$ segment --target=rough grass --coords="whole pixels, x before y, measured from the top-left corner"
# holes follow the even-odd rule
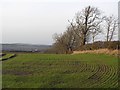
[[[17,57],[15,57],[6,61],[3,62],[3,84],[2,82],[3,88],[114,88],[118,87],[118,73],[117,75],[118,67],[118,62],[117,57],[112,56],[103,54],[82,54],[72,55],[68,55],[60,54],[62,55],[50,54],[36,54],[30,53],[24,54],[20,53],[22,54],[17,54]]]
[[[79,51],[74,51],[73,54],[77,54],[86,53],[90,53],[103,54],[107,54],[111,55],[118,56],[119,52],[118,54],[118,50],[114,50],[104,49],[99,49],[97,50],[91,50]]]

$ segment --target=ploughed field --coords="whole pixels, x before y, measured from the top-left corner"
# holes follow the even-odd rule
[[[3,73],[2,80],[2,84],[3,88],[117,88],[118,86],[118,58],[114,56],[107,55],[101,54],[78,54],[74,55],[54,54],[48,54],[30,53],[18,53],[13,55],[15,55],[15,56],[6,60],[1,61],[2,63],[2,75]],[[14,54],[8,53],[10,54],[3,55],[3,59],[4,58]]]

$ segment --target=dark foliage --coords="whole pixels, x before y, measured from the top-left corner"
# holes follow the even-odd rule
[[[78,50],[90,50],[103,49],[105,48],[112,49],[112,50],[119,49],[120,45],[120,41],[114,41],[106,42],[102,41],[98,41],[93,43],[87,44],[79,48]]]

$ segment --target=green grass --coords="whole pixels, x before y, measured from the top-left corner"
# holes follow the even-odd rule
[[[118,67],[118,61],[117,57],[112,56],[108,55],[100,54],[84,54],[72,55],[68,55],[60,54],[62,55],[50,54],[41,54],[35,53],[37,54],[29,53],[23,54],[18,53],[17,55],[18,56],[11,59],[5,61],[4,60],[2,65],[3,71],[3,80],[2,85],[3,83],[3,88],[114,88],[118,87],[118,73],[117,75]]]
[[[5,55],[1,57],[0,56],[0,61],[3,59],[5,59],[10,57],[14,55],[15,54],[9,53]]]

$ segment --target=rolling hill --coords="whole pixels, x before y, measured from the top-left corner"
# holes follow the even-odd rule
[[[43,52],[51,47],[51,45],[39,45],[25,44],[0,44],[0,47],[2,47],[2,51],[19,51],[32,52]]]

